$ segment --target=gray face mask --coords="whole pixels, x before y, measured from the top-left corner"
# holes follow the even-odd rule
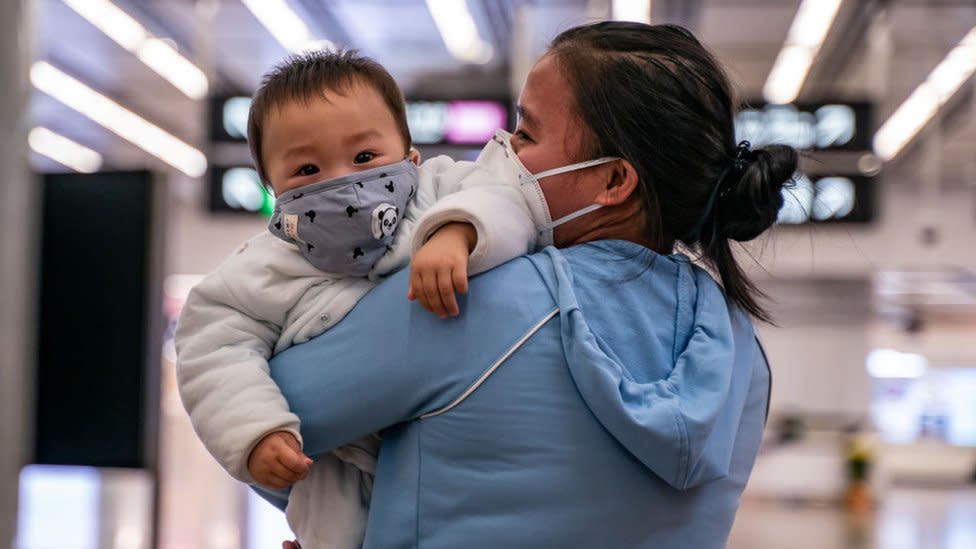
[[[296,244],[301,253],[313,266],[324,271],[365,277],[392,245],[395,231],[409,201],[416,193],[418,178],[417,166],[408,159],[399,162],[319,182],[285,192],[277,200],[269,226],[270,233],[288,242]]]

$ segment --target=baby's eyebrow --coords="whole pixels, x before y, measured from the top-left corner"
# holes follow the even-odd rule
[[[281,158],[286,161],[292,157],[300,155],[314,150],[314,147],[312,145],[305,143],[294,145],[285,150]]]
[[[346,144],[352,144],[360,142],[373,137],[382,137],[382,135],[376,128],[371,128],[345,137],[342,141]]]

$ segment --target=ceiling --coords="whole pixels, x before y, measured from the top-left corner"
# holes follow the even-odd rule
[[[559,30],[609,14],[609,0],[466,0],[482,37],[491,43],[496,54],[487,65],[467,66],[455,60],[447,51],[423,0],[287,0],[316,37],[359,50],[386,65],[410,95],[468,95],[509,93],[529,62]],[[976,24],[976,0],[845,0],[797,101],[868,100],[876,103],[876,127],[895,110],[951,48]],[[206,103],[190,100],[58,0],[35,0],[36,58],[48,61],[189,143],[202,144],[206,136]],[[238,0],[113,0],[157,37],[167,38],[209,75],[212,94],[251,93],[266,70],[288,53]],[[799,5],[800,0],[654,0],[654,22],[676,22],[690,27],[725,63],[743,98],[757,100]],[[885,169],[885,181],[916,183],[924,172],[945,186],[976,184],[976,96],[971,78],[932,126],[939,139],[930,147],[911,146]],[[155,159],[44,94],[35,91],[31,110],[32,124],[44,125],[102,153],[108,169],[159,165]],[[56,170],[57,166],[36,156],[34,162],[40,170]],[[922,151],[933,154],[936,161],[924,163]]]

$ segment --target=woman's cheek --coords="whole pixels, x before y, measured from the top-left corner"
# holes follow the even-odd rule
[[[518,158],[522,164],[530,173],[534,174],[543,170],[543,168],[539,161],[538,154],[535,154],[531,147],[523,145],[517,153]]]

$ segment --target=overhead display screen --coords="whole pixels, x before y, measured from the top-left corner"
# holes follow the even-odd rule
[[[512,111],[511,102],[491,99],[465,99],[435,100],[419,99],[406,101],[407,122],[414,142],[420,145],[446,145],[481,146],[491,139],[497,129],[508,127]],[[211,105],[211,139],[215,142],[246,142],[248,115],[252,98],[245,96],[214,98]]]

